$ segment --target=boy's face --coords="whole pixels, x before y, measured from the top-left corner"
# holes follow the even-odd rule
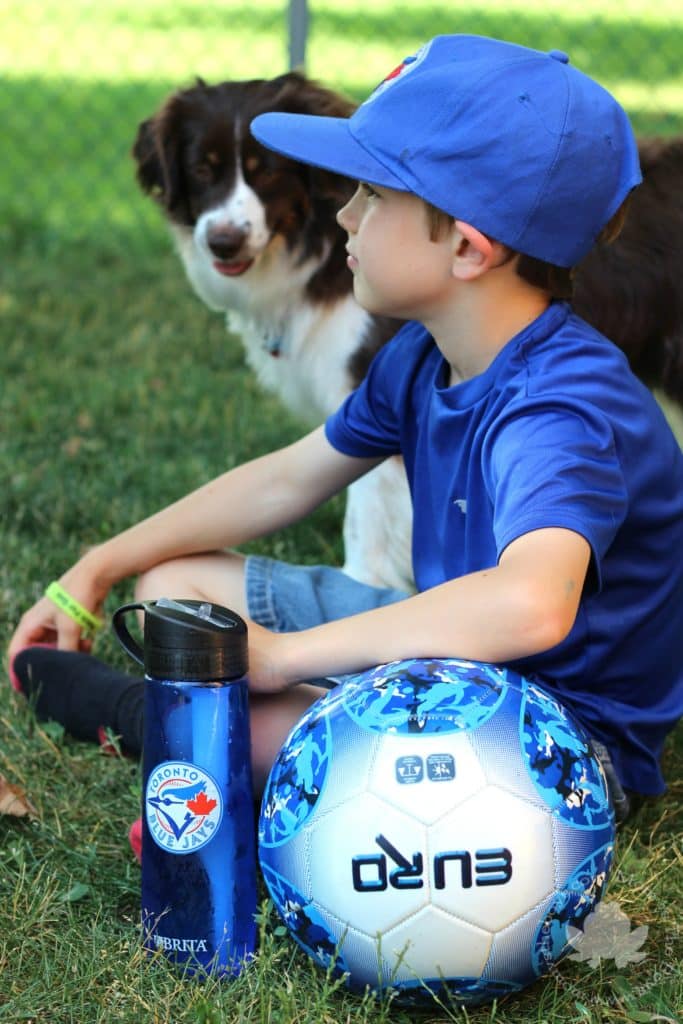
[[[359,304],[372,313],[425,322],[431,318],[450,294],[453,282],[451,273],[453,254],[452,231],[445,232],[435,241],[430,239],[426,205],[414,194],[361,183],[353,196],[337,215],[338,222],[350,236],[347,244],[348,264],[354,276],[354,293]]]

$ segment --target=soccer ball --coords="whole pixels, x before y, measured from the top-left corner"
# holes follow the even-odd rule
[[[521,989],[539,977],[572,948],[571,941],[603,894],[611,866],[615,830],[604,774],[582,729],[554,697],[511,670],[486,664],[451,659],[398,661],[352,677],[312,705],[287,738],[273,766],[264,792],[259,824],[259,860],[272,900],[297,943],[323,967],[345,973],[350,987],[380,992],[395,989],[403,999],[443,997],[472,1006]]]

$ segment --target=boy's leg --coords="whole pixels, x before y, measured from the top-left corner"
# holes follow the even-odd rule
[[[242,562],[242,585],[248,618],[275,632],[297,632],[365,610],[406,598],[406,594],[396,590],[377,588],[358,582],[339,569],[321,565],[311,566],[293,565],[262,556],[253,556]],[[299,684],[283,694],[253,697],[251,703],[252,742],[255,789],[261,791],[277,754],[288,733],[312,703],[329,690],[336,680],[320,680],[321,685]]]
[[[276,631],[298,630],[368,607],[407,596],[396,592],[385,592],[377,598],[372,589],[356,583],[341,572],[320,567],[288,567],[268,559],[252,558],[248,595],[246,561],[242,556],[227,551],[180,558],[157,566],[140,576],[136,588],[137,601],[166,597],[178,600],[193,599],[219,604]],[[49,698],[50,711],[40,717],[53,717],[71,731],[79,727],[84,691],[89,694],[90,713],[85,728],[79,731],[84,739],[100,738],[103,724],[128,737],[128,752],[139,755],[142,743],[143,682],[111,669],[89,655],[29,648],[15,658],[16,684],[28,697]],[[253,775],[255,795],[260,795],[273,762],[288,733],[312,703],[329,688],[306,683],[280,694],[254,696],[250,703]],[[141,851],[141,827],[139,819],[131,826],[130,842],[139,859]],[[68,667],[70,680],[64,679]],[[120,720],[125,711],[126,722]]]
[[[296,631],[406,597],[402,592],[372,588],[353,580],[342,572],[325,566],[295,567],[260,557],[247,560],[234,552],[213,552],[166,561],[141,575],[136,586],[136,600],[153,600],[162,597],[199,600],[220,604],[275,631]],[[38,694],[37,711],[41,717],[51,717],[82,738],[97,739],[100,724],[130,739],[127,744],[130,753],[139,754],[142,734],[142,681],[105,666],[89,655],[28,648],[14,659],[18,684],[28,698]],[[255,788],[260,791],[283,740],[311,703],[324,693],[326,688],[303,683],[282,694],[255,696],[250,703]],[[86,691],[89,711],[87,722],[80,722]]]
[[[143,730],[143,684],[140,676],[112,668],[90,655],[77,652],[56,651],[51,645],[38,645],[19,652],[9,667],[12,686],[31,701],[39,718],[56,720],[77,738],[109,746],[108,734],[112,733],[120,738],[123,751],[137,757],[141,753]],[[197,598],[222,604],[231,603],[235,611],[242,613],[245,607],[242,558],[217,553],[171,561],[156,567],[139,579],[136,594],[138,601],[162,597]]]
[[[25,695],[35,697],[39,716],[56,719],[78,738],[94,740],[100,735],[102,725],[124,737],[124,748],[139,755],[142,738],[142,684],[86,655],[29,649],[17,656],[16,667]],[[202,600],[227,607],[245,617],[249,616],[245,588],[245,558],[232,552],[216,552],[176,559],[154,567],[138,579],[135,590],[136,601],[155,600],[161,597]],[[260,794],[276,755],[290,730],[311,704],[326,691],[304,683],[282,694],[254,697],[250,702],[254,788]]]
[[[86,653],[56,650],[53,645],[42,644],[19,651],[9,666],[10,680],[14,689],[23,694],[31,704],[38,719],[58,722],[75,738],[99,744],[108,751],[115,752],[110,736],[116,736],[122,752],[134,756],[140,755],[142,747],[143,723],[143,683],[141,679],[118,670]]]
[[[244,558],[235,552],[211,552],[179,558],[159,564],[141,575],[136,582],[135,595],[137,601],[154,600],[164,597],[178,600],[187,599],[201,600],[222,605],[244,616],[248,616],[245,588]]]

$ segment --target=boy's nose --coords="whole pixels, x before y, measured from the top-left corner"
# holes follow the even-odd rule
[[[348,211],[352,201],[349,201],[337,212],[336,217],[337,222],[344,230],[349,231],[348,220]]]
[[[337,212],[336,219],[339,225],[350,234],[355,230],[354,226],[357,222],[358,218],[354,212],[356,203],[360,192],[359,186],[354,193],[344,206]]]

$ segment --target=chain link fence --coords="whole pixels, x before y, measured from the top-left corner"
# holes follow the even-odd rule
[[[163,229],[152,205],[137,192],[129,152],[138,122],[155,110],[170,91],[188,85],[197,75],[212,83],[231,78],[271,77],[282,72],[305,51],[307,73],[359,100],[404,56],[434,34],[453,31],[493,35],[542,49],[566,49],[575,64],[608,86],[629,110],[638,134],[683,134],[683,8],[679,1],[587,0],[579,5],[551,0],[495,0],[436,2],[383,0],[249,0],[68,0],[0,0],[0,130],[2,141],[0,168],[0,246],[37,243],[45,251],[84,237],[99,237],[103,244],[137,245]]]

